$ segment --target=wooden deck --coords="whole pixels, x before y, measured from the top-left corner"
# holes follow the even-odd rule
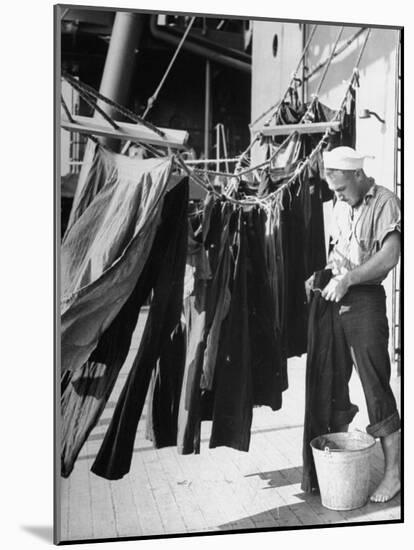
[[[255,408],[250,449],[247,454],[224,447],[209,450],[208,446],[211,422],[203,422],[201,451],[200,455],[178,455],[176,448],[153,449],[151,443],[144,438],[146,410],[138,427],[131,472],[120,481],[108,481],[91,473],[90,468],[101,442],[139,341],[140,324],[134,337],[133,346],[102,417],[90,436],[78,459],[73,472],[68,479],[61,478],[61,532],[63,541],[105,538],[242,529],[273,528],[290,526],[373,521],[400,519],[400,496],[385,504],[370,503],[359,509],[346,512],[332,511],[322,507],[319,496],[302,493],[300,487],[304,403],[305,357],[289,360],[289,388],[284,394],[283,408],[275,413],[266,407]],[[350,428],[365,429],[368,421],[362,389],[355,373],[351,380],[351,398],[361,409]],[[383,462],[381,447],[378,442],[371,462],[373,490],[382,476]],[[399,379],[393,376],[393,387],[399,404]]]

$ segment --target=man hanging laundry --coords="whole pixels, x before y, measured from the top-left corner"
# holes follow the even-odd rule
[[[372,502],[387,502],[400,491],[400,418],[390,384],[390,360],[388,350],[389,329],[386,314],[386,298],[384,288],[381,283],[398,262],[400,253],[400,200],[395,194],[366,175],[363,169],[364,157],[349,147],[338,147],[323,154],[326,179],[337,200],[333,209],[333,245],[326,268],[331,270],[332,275],[328,283],[321,290],[321,297],[332,304],[332,331],[333,345],[345,351],[333,367],[336,384],[333,406],[342,414],[343,424],[336,426],[336,431],[346,431],[358,408],[349,401],[348,384],[354,364],[361,380],[366,400],[370,424],[366,429],[373,437],[380,438],[385,458],[385,471],[383,479],[370,498]],[[315,273],[306,283],[307,291],[313,290]]]

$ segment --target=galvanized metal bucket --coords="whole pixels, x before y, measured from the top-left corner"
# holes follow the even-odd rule
[[[375,443],[375,439],[367,433],[356,431],[350,432],[330,433],[316,437],[310,443],[312,449],[319,486],[322,504],[324,507],[334,510],[351,510],[365,505],[368,499],[370,482],[370,455]]]

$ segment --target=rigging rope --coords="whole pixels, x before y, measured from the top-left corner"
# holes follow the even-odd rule
[[[162,155],[155,147],[148,143],[138,142],[134,142],[134,145],[136,145],[141,147],[151,153],[155,156],[160,158],[166,155]]]
[[[70,75],[64,71],[63,77],[79,91],[81,89],[85,92],[87,92],[95,98],[100,99],[111,106],[126,117],[134,121],[134,122],[142,124],[162,137],[165,137],[165,133],[157,127],[151,123],[145,120],[141,117],[129,109],[106,97],[92,87],[84,83],[80,83]]]
[[[331,122],[335,122],[339,117],[343,109],[348,98],[349,93],[354,83],[359,83],[359,67],[371,30],[369,27],[356,62],[345,93],[340,105],[336,113],[331,120]],[[305,158],[300,168],[288,181],[266,197],[266,199],[272,200],[272,198],[276,197],[278,193],[286,187],[290,186],[303,171],[315,155],[321,149],[323,145],[326,145],[326,141],[332,129],[328,129],[317,145],[306,159]]]
[[[322,147],[327,145],[327,140],[333,129],[329,128],[325,132],[323,136],[311,153],[303,161],[298,167],[293,176],[284,184],[261,200],[257,200],[256,204],[265,201],[270,202],[277,198],[281,191],[291,186],[301,174],[305,168]],[[349,95],[350,90],[354,84],[359,82],[359,66],[372,29],[366,28],[367,32],[354,67],[352,74],[350,78],[343,98],[338,109],[330,122],[335,122],[339,117],[342,112]],[[294,134],[292,132],[284,141],[272,156],[267,161],[256,166],[246,171],[235,174],[218,173],[218,175],[223,175],[229,177],[240,177],[245,173],[252,171],[266,164],[270,164],[272,159]],[[237,200],[222,194],[216,192],[218,195],[238,204],[244,204],[248,205],[252,204],[252,200]],[[194,177],[194,169],[191,173],[180,156],[181,164],[188,174],[193,176],[194,181],[199,182],[198,178]],[[217,174],[216,172],[204,171],[204,173],[210,173]]]
[[[233,174],[231,173],[222,172],[207,170],[195,169],[195,171],[202,171],[211,174],[215,175],[219,175],[227,177],[240,177],[260,168],[269,165],[274,159],[280,151],[292,138],[298,132],[293,132],[288,135],[269,159],[266,160],[259,164]]]
[[[326,76],[328,70],[332,61],[333,55],[335,51],[344,29],[343,25],[339,31],[337,37],[333,46],[331,52],[330,56],[321,77],[319,82],[315,93],[305,113],[301,119],[299,123],[303,123],[307,122],[307,118],[311,111],[314,105]],[[262,163],[252,168],[247,169],[241,172],[237,170],[237,175],[240,176],[248,173],[252,171],[265,165],[269,164],[269,160],[267,160]],[[283,142],[281,146],[277,150],[275,154],[280,150],[283,145],[290,139],[289,135]],[[284,98],[283,99],[274,116],[279,112],[279,107],[283,104]],[[260,135],[260,131],[256,135],[257,140]],[[234,171],[239,168],[239,164]],[[310,43],[308,40],[308,45]],[[275,155],[271,158],[273,159]]]
[[[66,115],[71,123],[75,124],[76,122],[73,118],[67,105],[62,94],[61,95],[61,102]],[[100,144],[98,140],[95,136],[90,135],[87,137],[96,144]]]
[[[315,102],[318,98],[321,89],[332,61],[335,51],[344,30],[344,26],[342,26],[338,32],[337,37],[333,46],[328,60],[320,79],[317,87],[313,95],[312,100],[309,105],[305,113],[301,119],[300,123],[306,122]]]
[[[330,56],[314,68],[310,70],[303,80],[308,81],[317,72],[327,65],[329,65],[332,61],[335,58],[345,51],[357,38],[367,30],[367,26],[357,31],[354,35],[353,35],[336,50],[332,57]],[[251,127],[272,110],[272,109],[277,107],[277,109],[270,119],[267,120],[265,124],[270,123],[271,119],[277,116],[278,111],[284,100],[288,92],[289,88],[288,88],[284,95],[284,99],[270,108],[253,122],[249,126]],[[255,136],[246,150],[241,154],[240,158],[241,162],[246,162],[245,158],[252,148],[255,143],[260,139],[260,131]],[[310,36],[304,49],[304,53],[309,49],[310,43],[317,26],[315,26],[312,31]],[[300,62],[295,72],[299,71]],[[299,83],[303,85],[304,81]],[[303,53],[301,58],[304,58]]]
[[[259,204],[262,200],[255,197],[248,199],[241,200],[232,198],[223,192],[219,193],[209,181],[209,185],[203,182],[195,172],[195,170],[191,170],[186,164],[178,151],[174,155],[176,161],[193,181],[203,188],[206,192],[210,192],[217,196],[217,197],[225,199],[231,203],[243,206],[250,206]],[[236,177],[233,173],[230,177]]]
[[[282,189],[290,186],[302,172],[313,157],[325,144],[332,130],[329,128],[310,155],[304,160],[290,180],[263,199],[254,198],[239,200],[233,198],[223,193],[218,193],[211,184],[212,190],[195,174],[200,170],[190,170],[178,152],[174,156],[180,165],[191,178],[205,189],[235,204],[245,205],[262,204],[266,201],[268,202],[278,195]],[[127,117],[147,127],[163,137],[165,133],[133,112],[106,97],[87,84],[81,83],[65,72],[63,76],[84,98],[88,104],[92,103],[89,96],[100,99],[113,107]],[[296,132],[292,132],[282,143],[269,159],[255,166],[233,174],[203,170],[203,175],[211,174],[220,175],[231,178],[238,178],[263,166],[269,165],[284,145],[291,139]],[[331,122],[335,121],[342,111],[351,88],[355,81],[358,81],[359,75],[358,68],[370,34],[370,30],[368,27],[366,36],[362,46],[345,94],[339,108]],[[326,62],[324,71],[312,100],[311,105],[315,102],[335,53],[336,48],[343,31],[342,26],[329,58]],[[246,150],[239,158],[240,163],[258,138],[259,134],[257,134]],[[73,119],[62,96],[62,105],[69,119]],[[290,86],[283,97],[282,102],[279,102],[278,107],[280,106],[289,91]],[[309,47],[310,41],[309,38],[304,51]],[[315,33],[316,25],[311,34],[310,39]],[[298,66],[299,67],[304,58],[305,51]],[[310,109],[309,107],[302,120],[306,117]],[[350,40],[342,51],[354,40]],[[193,24],[195,18],[193,18],[188,27]],[[100,108],[95,103],[98,113]],[[179,44],[182,45],[185,35]],[[168,68],[172,68],[172,62]],[[93,141],[97,141],[93,135]],[[149,149],[148,144],[145,145]]]
[[[294,82],[297,78],[296,77],[300,67],[304,60],[307,52],[309,48],[314,35],[319,25],[314,25],[307,41],[304,48],[300,59],[295,70],[292,75],[290,82],[281,100],[280,100],[269,108],[252,122],[249,126],[251,128],[260,120],[275,109],[276,109],[272,116],[267,120],[265,124],[270,123],[271,119],[277,115],[287,95],[291,89]],[[255,137],[251,141],[251,142],[247,148],[240,156],[239,162],[235,168],[236,173],[240,168],[242,163],[256,142],[260,138],[260,134],[256,133]]]
[[[335,58],[345,51],[366,29],[365,26],[359,30],[353,35],[345,42],[338,49],[333,56],[333,60]],[[308,72],[304,78],[304,81],[308,81],[311,78],[328,63],[328,59],[326,59],[320,63],[316,66],[308,71]]]
[[[143,115],[144,119],[148,113],[153,106],[169,73],[170,72],[175,61],[196,19],[196,17],[192,17],[185,31],[169,64],[157,88],[152,96],[148,100],[146,109]]]
[[[97,100],[100,99],[114,108],[123,115],[137,123],[141,124],[152,130],[162,137],[166,134],[154,125],[144,120],[157,98],[167,77],[170,72],[177,57],[197,17],[192,17],[162,78],[157,88],[154,93],[148,100],[146,109],[142,117],[136,114],[125,107],[110,99],[103,95],[92,87],[75,79],[65,71],[62,76],[76,89],[89,106],[96,109],[111,125],[115,130],[120,128],[113,119],[97,104]],[[138,142],[139,145],[153,154],[158,157],[163,156],[152,146]],[[62,104],[70,122],[75,123],[62,96]],[[132,141],[127,141],[122,150],[121,154],[125,154]],[[95,143],[99,143],[95,136],[89,136]],[[91,101],[90,97],[95,98],[95,104]]]
[[[295,70],[292,74],[290,82],[281,100],[276,103],[270,107],[253,121],[249,126],[252,127],[260,120],[265,116],[271,112],[276,108],[279,108],[284,101],[289,92],[294,82],[297,78],[296,77],[301,65],[305,58],[307,52],[309,48],[314,35],[319,25],[314,25],[304,48],[300,59]]]
[[[91,97],[88,93],[81,89],[78,90],[80,95],[91,108],[96,110],[118,131],[119,127],[113,119],[104,111],[100,107],[97,102],[91,101],[90,97]],[[133,143],[141,147],[146,150],[150,153],[157,157],[164,157],[155,147],[148,143],[144,143],[139,141]],[[98,140],[93,136],[89,135],[88,137],[98,144]],[[71,122],[76,123],[71,116]],[[102,143],[99,142],[101,146],[105,148]]]
[[[196,17],[192,17],[181,39],[171,60],[157,88],[151,97],[147,100],[147,106],[143,114],[142,118],[145,119],[148,113],[152,108],[173,65],[196,19]],[[130,145],[130,141],[127,141],[123,147],[121,153],[125,154],[128,149]]]
[[[79,93],[82,99],[90,106],[93,112],[94,108],[115,130],[119,130],[119,125],[100,107],[97,103],[97,101],[92,101],[90,95],[81,89],[78,89]]]
[[[75,123],[75,122],[64,99],[62,93],[61,95],[61,102],[66,115],[71,123]]]

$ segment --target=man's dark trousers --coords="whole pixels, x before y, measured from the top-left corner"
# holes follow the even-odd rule
[[[343,353],[335,353],[338,363],[334,365],[333,394],[333,409],[339,413],[335,423],[341,424],[340,410],[346,409],[349,402],[348,384],[354,364],[360,378],[365,395],[370,423],[367,427],[367,432],[375,437],[385,437],[400,428],[400,419],[394,396],[389,383],[391,371],[388,349],[389,331],[388,320],[386,314],[386,297],[383,285],[366,285],[351,286],[346,295],[337,303],[333,303],[333,316],[334,346],[340,346]],[[345,423],[348,419],[344,417]]]

